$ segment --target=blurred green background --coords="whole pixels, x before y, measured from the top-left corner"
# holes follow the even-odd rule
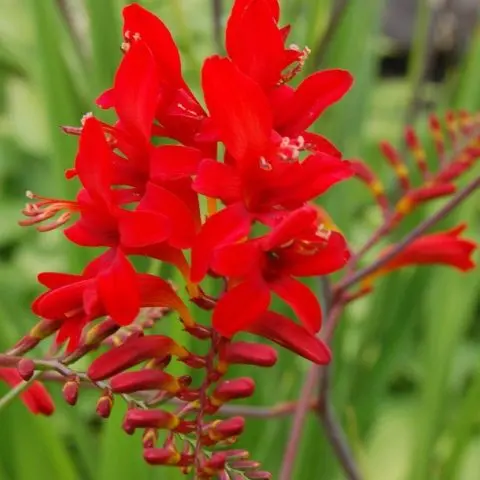
[[[477,270],[466,275],[444,269],[425,268],[398,273],[381,282],[373,295],[354,304],[344,317],[334,343],[334,402],[366,480],[480,480],[480,276]],[[49,196],[72,195],[62,173],[73,161],[77,141],[60,133],[59,125],[78,125],[83,114],[93,109],[93,99],[110,84],[120,56],[122,0],[0,0],[0,276],[0,352],[10,345],[35,322],[28,305],[39,291],[34,276],[43,270],[80,271],[87,254],[67,246],[60,232],[41,234],[17,226],[27,189]],[[335,140],[347,156],[363,157],[389,184],[389,170],[378,154],[377,143],[382,138],[397,144],[407,119],[425,133],[425,115],[433,109],[441,113],[450,108],[480,109],[480,30],[475,5],[452,23],[452,8],[468,2],[448,2],[364,0],[282,0],[282,23],[294,23],[290,41],[313,50],[305,71],[326,67],[347,67],[357,79],[352,92],[318,122],[318,130]],[[95,414],[96,393],[84,391],[76,408],[69,407],[58,397],[59,385],[50,386],[59,406],[53,418],[32,417],[19,401],[0,411],[0,480],[63,479],[181,479],[174,469],[148,467],[142,462],[139,438],[127,437],[120,428],[124,406],[118,402],[110,421],[100,422]],[[219,50],[213,13],[220,5],[223,25],[232,1],[182,0],[146,0],[141,3],[159,15],[171,29],[182,52],[186,79],[197,88],[202,57]],[[362,244],[380,219],[364,187],[352,180],[321,199],[354,247]],[[252,404],[265,405],[297,398],[308,364],[284,351],[277,366],[267,371],[239,370],[241,374],[255,376],[258,388]],[[289,417],[250,421],[239,446],[250,451],[276,478],[291,424]],[[294,479],[344,479],[327,444],[316,417],[309,415],[295,469]],[[480,241],[479,192],[443,223],[444,227],[460,220],[469,222],[468,236]],[[341,10],[337,27],[328,34],[328,45],[323,42],[331,17]],[[410,221],[410,226],[432,210],[427,209]]]

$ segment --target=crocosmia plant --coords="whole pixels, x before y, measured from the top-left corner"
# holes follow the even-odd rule
[[[34,414],[51,415],[56,408],[45,386],[53,391],[59,383],[64,399],[70,406],[82,402],[82,390],[92,389],[98,393],[97,414],[106,420],[120,401],[128,405],[119,435],[139,433],[145,462],[158,468],[173,469],[197,479],[291,479],[305,412],[313,409],[324,426],[324,434],[349,479],[363,478],[355,456],[336,419],[329,394],[329,366],[337,353],[332,342],[344,309],[372,292],[394,270],[433,265],[467,272],[475,268],[473,257],[476,246],[465,223],[436,225],[480,186],[478,171],[480,118],[462,111],[430,116],[428,145],[408,126],[403,145],[397,149],[386,141],[379,146],[386,163],[381,175],[366,160],[345,157],[331,140],[311,129],[318,118],[355,88],[355,78],[345,69],[328,69],[306,74],[310,49],[293,44],[296,29],[281,22],[278,0],[235,0],[225,26],[225,53],[207,57],[200,66],[201,90],[194,92],[184,79],[178,46],[163,20],[135,2],[123,8],[122,58],[110,87],[96,98],[96,113],[86,113],[77,125],[62,128],[79,146],[64,181],[77,188],[76,195],[59,199],[56,191],[27,192],[28,201],[19,224],[44,233],[61,228],[65,241],[85,250],[88,261],[79,271],[44,271],[37,276],[43,290],[32,302],[32,329],[0,356],[0,379],[10,385]],[[377,225],[363,245],[355,249],[323,205],[324,194],[341,183],[354,185],[359,180],[370,192]],[[247,416],[267,417],[293,414],[292,433],[279,469],[269,474],[241,443]],[[283,348],[303,358],[309,370],[297,401],[277,407],[275,391],[271,391],[270,407],[256,407],[256,369],[283,369],[276,357]],[[424,206],[430,213],[423,222],[416,221],[415,212]],[[247,366],[253,377],[236,375],[238,365]],[[441,209],[429,203],[443,197]],[[356,201],[346,195],[343,202]]]

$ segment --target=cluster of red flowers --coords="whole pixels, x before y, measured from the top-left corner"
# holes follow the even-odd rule
[[[49,368],[62,376],[64,399],[73,406],[77,401],[81,381],[87,381],[103,391],[96,408],[99,415],[108,418],[115,394],[126,396],[130,403],[123,425],[127,434],[143,428],[144,458],[151,464],[176,465],[186,472],[195,467],[199,478],[271,478],[240,449],[204,454],[204,447],[229,446],[244,429],[243,417],[209,422],[202,417],[216,413],[225,402],[253,395],[255,384],[250,378],[223,379],[231,363],[270,367],[276,363],[276,351],[267,345],[231,340],[239,332],[249,332],[270,340],[320,365],[330,362],[330,350],[318,336],[323,313],[316,294],[298,278],[328,275],[350,263],[346,278],[333,288],[332,300],[344,304],[371,290],[371,281],[382,273],[413,264],[445,264],[469,271],[475,243],[459,238],[463,225],[442,233],[421,236],[397,252],[392,244],[382,255],[395,254],[360,277],[365,283],[358,294],[347,295],[359,254],[351,259],[345,240],[324,212],[311,202],[336,183],[355,175],[370,187],[384,215],[384,222],[361,253],[372,247],[420,203],[455,192],[452,181],[473,165],[479,154],[478,142],[461,151],[463,155],[435,173],[429,172],[423,149],[413,131],[408,130],[406,140],[424,180],[421,186],[413,188],[403,159],[389,144],[382,145],[383,153],[398,176],[401,196],[393,207],[377,175],[361,161],[343,161],[340,152],[326,138],[307,130],[326,108],[340,99],[353,84],[349,72],[337,69],[315,72],[294,87],[287,85],[301,70],[309,50],[285,45],[291,27],[279,27],[279,0],[235,0],[226,30],[227,57],[211,56],[204,61],[201,80],[206,110],[183,79],[179,53],[168,29],[159,19],[135,3],[124,8],[123,57],[112,86],[97,99],[98,107],[114,110],[118,119],[113,126],[87,113],[80,128],[64,127],[65,132],[81,136],[74,166],[66,172],[67,179],[79,179],[81,187],[75,200],[60,200],[27,193],[35,201],[25,206],[23,225],[35,225],[43,232],[71,223],[63,232],[70,242],[83,247],[104,247],[104,252],[88,264],[81,274],[44,272],[38,278],[47,290],[34,301],[32,309],[42,320],[7,353],[6,368],[0,368],[0,378],[14,386],[24,379],[31,379],[35,368]],[[150,331],[157,321],[173,311],[178,315],[187,334],[210,343],[206,355],[191,353],[173,339]],[[137,270],[132,258],[137,256],[174,265],[185,282],[185,292],[179,292],[166,278]],[[35,382],[24,393],[25,402],[36,413],[50,414],[54,407],[42,384]],[[56,334],[54,363],[20,358],[45,338]],[[175,377],[164,370],[173,358],[205,373],[202,386],[194,386],[190,375]],[[72,362],[103,346],[108,347],[82,375],[69,368]],[[273,294],[290,307],[299,323],[271,309]],[[435,118],[431,123],[438,155],[442,159],[445,150],[439,123]],[[199,308],[211,312],[211,325],[198,324],[195,313]],[[180,405],[174,413],[152,407],[167,401]],[[209,276],[209,288],[222,291],[217,296],[200,283]],[[162,445],[157,447],[159,430],[166,431]]]
[[[300,70],[308,52],[285,46],[290,27],[278,26],[279,8],[276,0],[236,1],[226,29],[227,59],[214,56],[205,60],[201,74],[206,112],[182,78],[179,52],[167,28],[159,19],[135,3],[124,9],[124,55],[112,87],[98,98],[99,107],[114,109],[119,120],[112,127],[91,115],[84,116],[75,166],[67,172],[68,178],[78,177],[82,186],[74,202],[33,196],[38,201],[26,207],[27,225],[58,217],[38,228],[46,231],[66,223],[74,213],[79,217],[64,232],[69,241],[84,247],[106,247],[107,251],[87,265],[82,274],[42,273],[38,280],[49,289],[34,302],[33,311],[42,318],[61,322],[57,342],[69,339],[69,351],[77,347],[84,325],[106,314],[120,325],[128,325],[137,317],[140,308],[160,306],[176,309],[187,329],[195,323],[188,309],[168,282],[154,275],[136,272],[129,257],[139,255],[171,263],[183,273],[191,299],[198,305],[212,307],[199,285],[206,275],[225,278],[226,291],[214,302],[212,320],[215,331],[228,338],[240,331],[251,331],[277,341],[319,363],[327,363],[331,355],[315,336],[321,325],[321,309],[315,294],[295,277],[326,275],[343,267],[349,256],[344,237],[323,227],[316,208],[307,204],[335,183],[351,176],[350,163],[343,161],[337,149],[322,136],[306,131],[319,115],[347,92],[353,81],[348,72],[341,70],[320,71],[306,78],[296,89],[285,84]],[[273,293],[291,306],[302,326],[268,309]],[[200,207],[202,196],[207,198],[207,216]],[[191,249],[191,263],[187,262],[184,251]]]

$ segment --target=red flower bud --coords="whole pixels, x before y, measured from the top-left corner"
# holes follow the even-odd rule
[[[74,378],[67,380],[62,389],[62,393],[64,398],[67,403],[73,406],[77,403],[79,391],[79,384],[80,382],[78,378]]]
[[[165,465],[188,466],[193,465],[194,461],[194,455],[184,453],[180,453],[170,448],[148,448],[144,450],[144,458],[146,462],[152,465]]]
[[[225,450],[224,452],[229,460],[239,460],[248,459],[249,457],[249,453],[247,450],[237,449],[234,449],[230,450]]]
[[[261,464],[259,462],[251,460],[238,460],[230,463],[230,466],[235,469],[238,470],[244,471],[245,470],[253,470],[259,468]]]
[[[164,390],[175,395],[181,388],[181,386],[178,379],[160,370],[145,369],[140,371],[128,372],[120,373],[112,378],[110,383],[113,392],[118,393],[131,393],[144,390]]]
[[[209,438],[215,442],[217,442],[231,437],[235,437],[239,435],[243,432],[245,421],[243,417],[236,416],[229,419],[220,421],[216,421],[211,424],[208,429],[208,434]]]
[[[226,460],[226,456],[223,452],[215,453],[200,466],[203,472],[210,475],[214,475],[221,471],[225,470]]]
[[[86,334],[84,343],[89,346],[97,345],[116,332],[120,327],[114,320],[109,317],[108,318],[89,329]]]
[[[169,412],[161,410],[151,410],[131,409],[126,412],[123,426],[125,431],[130,434],[137,428],[150,428],[174,430],[180,425],[181,421],[177,416]]]
[[[105,353],[93,361],[88,370],[89,377],[94,381],[98,381],[110,377],[144,361],[153,358],[160,358],[170,354],[183,358],[189,355],[186,350],[169,337],[158,335],[151,335],[135,338],[130,338],[123,344]]]
[[[199,339],[202,340],[207,339],[211,337],[211,329],[202,325],[198,324],[189,327],[185,325],[185,331],[194,337]]]
[[[245,474],[248,479],[255,480],[268,480],[272,478],[272,477],[271,473],[264,471],[255,471],[251,472],[245,472]]]
[[[243,377],[235,379],[222,381],[215,389],[211,398],[211,401],[214,406],[218,406],[230,400],[250,397],[253,393],[255,389],[255,383],[250,377]]]
[[[110,416],[112,407],[113,407],[114,399],[112,395],[107,391],[102,395],[97,402],[96,411],[99,416],[103,418],[107,418]]]
[[[248,342],[235,342],[225,344],[220,351],[220,361],[229,364],[242,364],[259,366],[264,367],[271,367],[277,362],[277,353],[275,349],[267,345]]]
[[[26,358],[22,358],[18,363],[17,365],[17,369],[20,376],[24,381],[27,381],[31,379],[34,373],[35,369],[35,363],[30,359]]]

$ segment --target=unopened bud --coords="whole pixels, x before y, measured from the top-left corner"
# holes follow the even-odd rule
[[[237,449],[232,449],[230,450],[224,450],[226,451],[222,452],[226,454],[229,461],[234,460],[241,460],[248,459],[249,457],[249,453],[247,450]]]
[[[254,471],[250,472],[245,472],[245,474],[248,479],[255,480],[268,480],[272,478],[272,474],[268,472],[264,471]]]
[[[137,428],[151,428],[173,430],[179,426],[181,422],[180,418],[169,412],[161,410],[151,410],[131,409],[126,412],[123,425],[125,431],[130,434]]]
[[[79,391],[79,385],[80,381],[79,381],[78,377],[67,380],[62,389],[62,393],[64,398],[67,403],[73,406],[77,403]]]
[[[99,416],[103,418],[107,418],[110,416],[114,401],[114,397],[109,393],[111,392],[105,391],[103,395],[99,399],[97,402],[96,411]]]
[[[236,416],[238,417],[233,417],[226,420],[217,421],[211,424],[211,425],[208,429],[208,435],[210,439],[216,442],[232,437],[236,437],[242,433],[245,425],[245,421],[243,417]]]
[[[182,467],[186,467],[190,466],[194,464],[194,455],[190,454],[181,453],[171,448],[148,448],[144,450],[144,458],[146,462],[152,465],[174,465]]]
[[[199,324],[195,324],[195,325],[189,327],[185,326],[185,331],[194,337],[198,339],[203,340],[210,338],[212,333],[210,328],[203,326]]]
[[[215,453],[201,465],[201,470],[205,473],[211,475],[217,474],[219,472],[225,470],[226,460],[226,455],[222,452]]]
[[[98,381],[110,377],[142,362],[154,358],[163,358],[169,354],[175,355],[182,359],[188,357],[189,353],[170,338],[162,335],[151,335],[135,338],[130,338],[123,344],[108,351],[93,361],[88,370],[89,377],[94,381]]]
[[[18,363],[17,365],[17,369],[19,374],[24,381],[27,381],[31,379],[34,373],[35,369],[35,363],[30,359],[26,358],[22,358]]]
[[[214,406],[217,406],[234,399],[246,398],[251,396],[255,389],[255,383],[250,377],[243,377],[235,379],[223,381],[217,386],[212,395],[211,401]]]
[[[242,364],[266,367],[272,367],[276,362],[278,357],[275,349],[267,345],[248,342],[233,342],[224,345],[220,352],[220,363],[224,362],[227,364]]]
[[[148,369],[137,371],[120,373],[112,378],[110,383],[113,392],[118,393],[131,393],[146,390],[163,390],[173,394],[177,393],[182,388],[177,378],[160,370]]]
[[[259,468],[261,464],[259,462],[251,460],[238,460],[230,463],[229,465],[236,470],[246,471],[247,470],[253,470]]]

